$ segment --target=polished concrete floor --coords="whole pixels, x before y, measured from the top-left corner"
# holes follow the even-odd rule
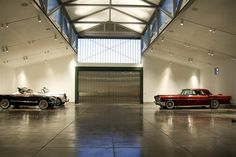
[[[189,157],[195,156],[204,157],[236,157],[236,123],[232,123],[232,119],[236,117],[236,109],[219,109],[215,110],[207,109],[187,109],[161,110],[152,103],[143,105],[135,104],[119,104],[114,105],[102,104],[84,104],[76,105],[72,103],[68,103],[63,107],[58,107],[55,109],[42,111],[35,107],[24,107],[20,109],[15,109],[11,108],[7,110],[0,109],[0,157],[11,157],[15,156],[20,157]]]

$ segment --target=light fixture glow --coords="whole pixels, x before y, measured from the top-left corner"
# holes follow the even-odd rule
[[[209,50],[208,55],[212,57],[214,56],[214,54],[212,50]]]
[[[41,19],[39,15],[38,17],[38,21],[40,24],[42,20]]]
[[[216,29],[211,27],[210,26],[209,32],[211,33],[215,33]]]
[[[183,26],[184,24],[184,20],[182,18],[181,21],[180,25]]]
[[[3,23],[2,25],[1,23],[1,29],[5,28],[4,27]]]
[[[8,54],[8,51],[9,53],[8,46],[5,46],[5,50]]]
[[[6,28],[9,28],[9,26],[7,22],[6,24]]]
[[[164,42],[164,37],[162,37],[161,40],[161,42]]]
[[[54,40],[57,40],[57,35],[55,35],[54,38]]]

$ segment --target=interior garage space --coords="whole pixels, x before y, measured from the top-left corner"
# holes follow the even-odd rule
[[[145,157],[173,156],[206,157],[236,156],[236,138],[235,134],[236,124],[236,88],[235,79],[236,55],[235,51],[236,31],[235,10],[236,2],[232,0],[138,0],[89,0],[85,1],[77,0],[0,0],[0,156],[39,157]],[[187,106],[176,103],[181,97]],[[206,104],[198,104],[204,98]],[[66,102],[59,104],[58,98]],[[210,104],[216,105],[215,110]],[[226,103],[221,103],[224,98]]]

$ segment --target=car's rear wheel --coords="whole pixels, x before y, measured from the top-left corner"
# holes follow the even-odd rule
[[[49,106],[48,102],[45,100],[41,100],[39,103],[39,108],[43,110],[47,109]]]
[[[172,100],[168,100],[167,102],[166,100],[165,107],[168,109],[173,109],[175,105],[175,104]]]
[[[7,99],[2,99],[0,102],[0,104],[1,108],[6,109],[10,107],[11,106],[9,100]]]
[[[215,109],[219,108],[220,105],[219,101],[215,100],[212,100],[210,104],[210,108]]]

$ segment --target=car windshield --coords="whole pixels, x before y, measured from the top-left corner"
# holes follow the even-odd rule
[[[27,87],[21,87],[23,88],[18,87],[18,89],[19,93],[24,94],[29,93],[33,93],[33,90],[31,89],[25,88]]]

